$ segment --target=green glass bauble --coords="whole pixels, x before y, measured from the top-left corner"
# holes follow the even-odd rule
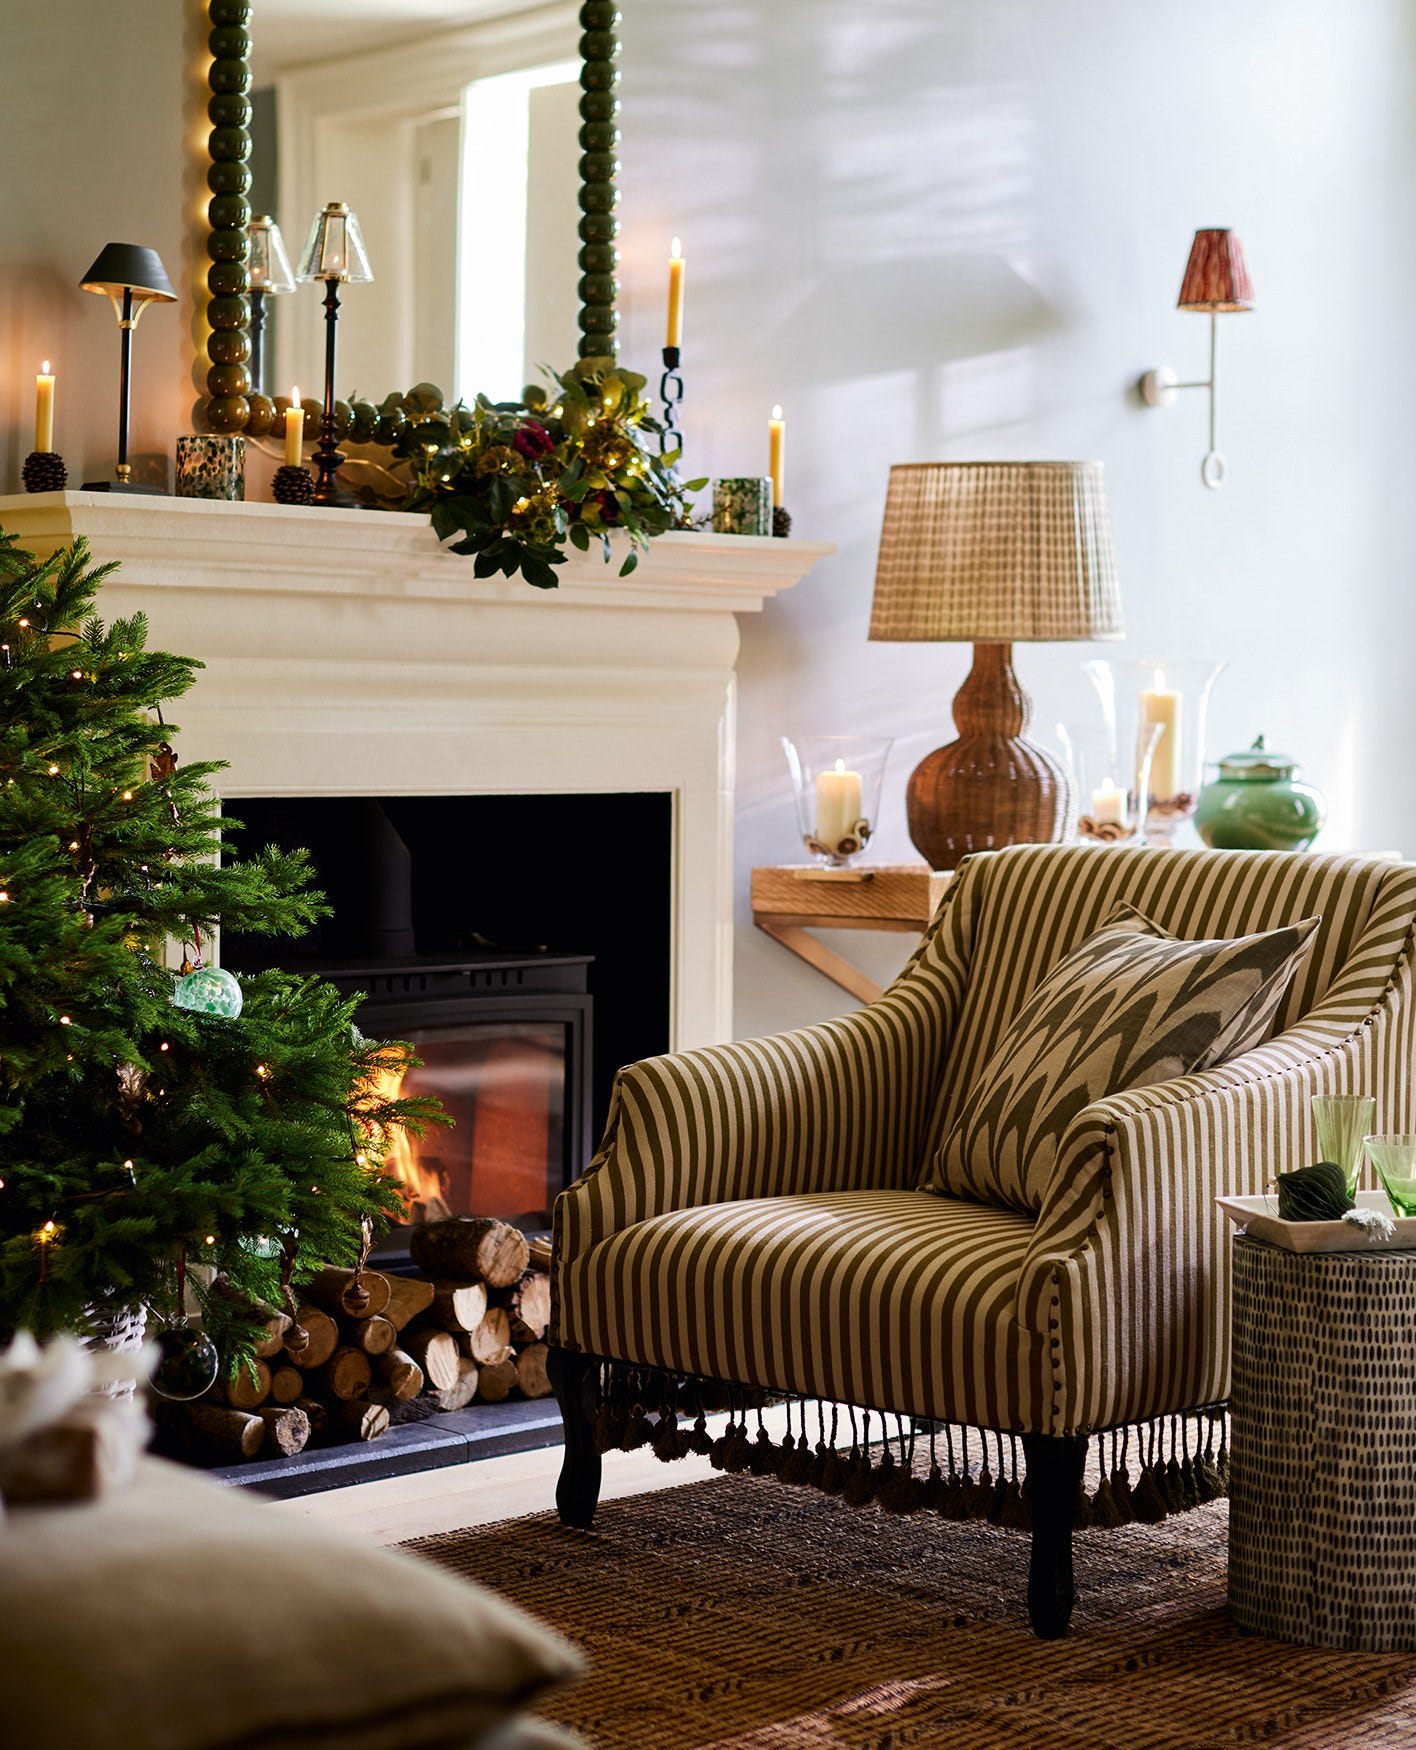
[[[209,0],[208,13],[211,25],[218,28],[245,28],[250,22],[251,0]]]
[[[363,399],[352,402],[352,422],[350,432],[351,442],[371,442],[378,420],[378,409],[371,403]]]
[[[173,1401],[188,1402],[200,1397],[215,1383],[219,1366],[219,1354],[210,1337],[184,1322],[158,1332],[154,1338],[158,1351],[158,1358],[151,1382],[154,1390],[161,1396]]]
[[[243,998],[240,984],[232,974],[219,967],[199,967],[177,979],[171,999],[175,1006],[200,1014],[227,1019],[236,1019],[242,1011]]]

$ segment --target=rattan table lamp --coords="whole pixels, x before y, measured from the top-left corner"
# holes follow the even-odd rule
[[[973,666],[952,706],[958,739],[928,755],[912,773],[906,798],[911,840],[935,869],[951,869],[972,851],[1059,838],[1068,802],[1065,773],[1054,757],[1024,739],[1031,706],[1012,669],[1013,642],[1111,639],[1123,633],[1102,465],[1094,462],[911,463],[892,467],[884,516],[869,637],[885,641],[968,641],[974,644]]]

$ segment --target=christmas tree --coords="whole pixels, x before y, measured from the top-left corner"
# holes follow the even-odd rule
[[[252,861],[220,861],[223,820],[211,787],[218,763],[178,764],[161,708],[191,687],[199,662],[147,649],[143,615],[105,625],[93,614],[99,583],[113,567],[93,565],[82,542],[42,563],[0,531],[0,1332],[85,1330],[103,1309],[146,1308],[160,1325],[181,1322],[185,1284],[229,1367],[249,1351],[252,1302],[293,1308],[292,1285],[324,1264],[359,1264],[376,1222],[401,1212],[401,1195],[383,1163],[395,1133],[441,1117],[435,1103],[386,1098],[412,1060],[406,1045],[363,1041],[353,1022],[358,1002],[319,980],[272,971],[240,980],[201,961],[215,928],[297,935],[323,910],[303,852],[268,850]]]

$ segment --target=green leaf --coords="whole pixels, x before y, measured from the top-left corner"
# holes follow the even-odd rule
[[[638,563],[638,552],[631,550],[624,561],[620,568],[619,575],[624,578],[634,571]]]
[[[574,546],[582,552],[588,551],[590,543],[590,536],[589,531],[583,523],[576,522],[569,525],[569,538]]]

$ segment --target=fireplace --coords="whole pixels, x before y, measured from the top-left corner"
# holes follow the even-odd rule
[[[607,1111],[613,1074],[624,1063],[669,1049],[673,813],[666,794],[227,799],[233,853],[250,854],[269,844],[307,847],[332,911],[305,940],[288,944],[226,933],[221,961],[239,972],[271,965],[319,973],[346,991],[367,993],[357,1023],[367,1035],[411,1040],[423,1060],[404,1090],[438,1095],[456,1122],[453,1130],[434,1129],[392,1163],[408,1187],[410,1223],[385,1235],[376,1257],[384,1262],[407,1255],[408,1226],[443,1214],[495,1216],[532,1231],[548,1229],[554,1196],[584,1168]]]
[[[506,955],[488,951],[456,959],[415,958],[320,968],[342,991],[367,993],[358,1024],[369,1035],[410,1040],[423,1062],[402,1080],[402,1093],[436,1095],[455,1122],[451,1131],[433,1127],[422,1139],[403,1137],[389,1164],[405,1186],[410,1220],[383,1235],[372,1258],[379,1265],[406,1258],[408,1234],[415,1223],[452,1215],[492,1216],[533,1232],[548,1230],[553,1199],[588,1160],[590,1136],[591,957],[581,954]]]

